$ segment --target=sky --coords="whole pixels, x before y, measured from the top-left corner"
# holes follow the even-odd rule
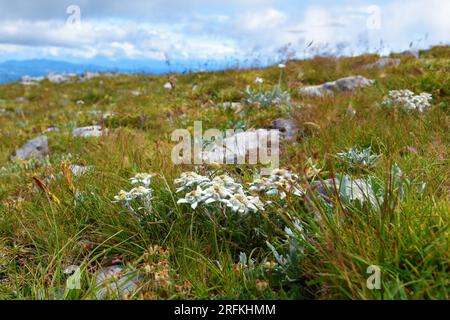
[[[340,1],[320,0],[312,1],[290,0],[132,0],[0,0],[0,60],[42,58],[75,62],[80,61],[130,60],[193,61],[221,60],[254,61],[278,61],[291,58],[302,58],[317,54],[339,54],[352,55],[367,52],[375,52],[384,55],[390,52],[424,48],[438,44],[450,44],[450,0],[377,0],[346,0]]]

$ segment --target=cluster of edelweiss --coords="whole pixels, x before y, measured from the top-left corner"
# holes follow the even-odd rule
[[[388,96],[383,100],[383,105],[387,107],[398,107],[404,110],[414,110],[422,113],[425,109],[430,107],[430,102],[432,99],[432,95],[428,93],[421,93],[417,95],[413,92],[409,90],[390,90]]]
[[[286,198],[286,192],[291,192],[297,195],[301,195],[302,193],[296,183],[296,176],[288,171],[283,169],[275,170],[268,178],[257,179],[251,183],[248,191],[245,191],[243,185],[238,183],[232,178],[227,175],[218,176],[211,179],[193,172],[188,172],[182,173],[181,177],[175,180],[175,184],[182,185],[175,191],[178,193],[187,189],[192,190],[185,194],[184,198],[180,198],[177,203],[180,204],[186,203],[191,205],[194,210],[199,204],[223,203],[234,212],[244,213],[253,212],[260,210],[264,210],[264,204],[257,195],[249,195],[249,193],[265,193],[270,196],[279,195],[281,199]]]
[[[119,194],[114,197],[114,202],[123,204],[126,207],[132,212],[136,214],[138,210],[139,211],[145,211],[145,214],[149,212],[151,208],[152,192],[154,191],[150,188],[151,178],[155,175],[144,173],[139,173],[130,179],[133,185],[139,184],[139,186],[132,188],[130,191],[120,190]],[[138,202],[141,206],[137,208],[133,206],[132,202]]]
[[[194,210],[200,203],[208,204],[215,203],[213,202],[223,203],[234,211],[238,211],[244,213],[251,211],[255,212],[259,209],[263,209],[263,205],[259,198],[246,195],[241,184],[235,182],[234,179],[226,175],[216,176],[212,180],[205,176],[200,175],[193,172],[182,173],[180,178],[175,180],[175,184],[179,184],[182,186],[178,188],[177,192],[181,192],[187,188],[192,188],[193,190],[187,193],[184,198],[180,198],[177,203],[180,204],[186,203],[191,205]]]
[[[294,174],[284,169],[276,169],[270,176],[256,179],[250,183],[250,188],[246,192],[243,185],[237,182],[231,177],[225,174],[212,178],[198,174],[194,172],[183,172],[180,177],[173,182],[178,186],[176,193],[184,191],[188,191],[184,196],[177,201],[178,204],[189,204],[192,209],[196,209],[198,205],[202,204],[207,205],[214,203],[219,204],[223,204],[234,212],[244,213],[255,212],[259,210],[264,210],[264,204],[256,193],[260,194],[264,193],[269,196],[278,196],[283,200],[288,192],[298,196],[304,195],[297,183],[298,177]],[[143,210],[146,215],[151,211],[151,203],[153,190],[150,186],[153,175],[145,173],[139,173],[130,179],[132,184],[139,184],[139,186],[133,188],[129,191],[122,190],[114,198],[114,203],[120,203],[136,215]],[[272,201],[266,201],[267,205]],[[136,209],[136,204],[140,205]]]

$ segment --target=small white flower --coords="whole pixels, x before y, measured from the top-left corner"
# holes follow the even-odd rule
[[[208,177],[200,175],[194,172],[183,172],[180,178],[176,179],[175,179],[174,183],[177,184],[182,185],[176,190],[176,194],[186,189],[196,185],[199,185],[210,182],[210,180]]]
[[[304,193],[300,186],[298,184],[298,176],[284,169],[278,169],[274,170],[270,176],[259,179],[255,179],[250,185],[249,190],[258,193],[264,193],[271,197],[279,195],[280,199],[284,199],[287,195],[286,192],[293,194],[297,196],[302,196]]]
[[[264,83],[264,79],[260,77],[256,77],[255,82],[256,83],[260,84]]]
[[[129,194],[129,193],[123,190],[120,190],[118,195],[114,196],[115,201],[113,202],[127,202],[132,200],[132,199]]]
[[[134,177],[130,179],[132,184],[137,184],[139,183],[146,187],[147,187],[150,185],[151,181],[151,179],[154,175],[146,173],[139,173],[134,176]]]
[[[287,66],[283,63],[279,63],[281,64],[278,64],[278,68],[283,69]]]
[[[205,198],[205,196],[202,190],[198,185],[197,188],[194,190],[186,194],[184,198],[180,198],[177,202],[177,204],[184,204],[182,203],[190,204],[192,209],[196,209],[196,208],[200,202],[202,202]]]

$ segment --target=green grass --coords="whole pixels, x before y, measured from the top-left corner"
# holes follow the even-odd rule
[[[311,60],[288,62],[281,81],[282,88],[292,95],[291,109],[278,106],[263,108],[247,105],[238,113],[218,107],[223,102],[244,100],[246,84],[258,89],[254,81],[256,75],[265,79],[262,90],[270,90],[280,81],[278,68],[172,75],[174,90],[163,89],[167,76],[122,75],[96,78],[82,83],[53,84],[47,81],[29,87],[14,83],[0,86],[0,107],[8,110],[0,115],[0,209],[0,299],[50,299],[65,287],[67,277],[62,271],[69,265],[81,266],[81,289],[65,292],[65,299],[96,299],[95,270],[118,263],[143,272],[138,291],[126,296],[111,295],[106,298],[160,299],[449,299],[449,151],[450,47],[436,47],[422,53],[422,60],[401,56],[400,66],[381,69],[364,69],[364,65],[376,60],[375,55],[346,58],[315,58]],[[298,141],[282,142],[281,165],[300,175],[303,187],[308,189],[307,159],[311,158],[323,170],[316,179],[327,179],[340,172],[355,176],[371,175],[383,181],[386,187],[386,203],[378,209],[343,204],[340,199],[331,199],[333,206],[327,205],[313,192],[300,200],[289,196],[285,201],[275,202],[264,211],[245,218],[219,215],[201,208],[194,211],[185,205],[178,205],[173,180],[183,172],[193,170],[193,166],[171,164],[170,155],[174,144],[170,139],[171,132],[179,127],[192,130],[194,121],[203,121],[203,128],[266,128],[276,117],[293,117],[299,129]],[[154,213],[159,222],[138,221],[125,209],[111,200],[121,190],[130,188],[129,178],[140,172],[158,173],[152,182]],[[354,92],[321,98],[300,96],[296,91],[300,84],[317,84],[350,75],[362,75],[376,80],[375,85]],[[422,114],[406,113],[383,109],[381,103],[388,90],[409,89],[417,93],[425,91],[433,94],[432,108]],[[50,125],[58,126],[61,131],[48,133],[50,152],[48,162],[25,163],[8,161],[9,154],[28,140],[37,136]],[[375,167],[359,171],[344,164],[333,155],[351,147],[367,148],[382,156]],[[423,194],[408,187],[400,200],[399,189],[392,188],[389,168],[395,162],[414,183],[427,183]],[[71,128],[99,123],[109,128],[110,134],[101,138],[83,139],[70,137]],[[249,182],[257,168],[247,166],[223,166],[218,169],[244,183]],[[64,178],[61,163],[92,165],[94,170],[81,177]],[[381,290],[369,290],[366,285],[368,265],[378,265],[381,270]],[[264,263],[277,259],[267,242],[290,262],[271,270],[264,269]],[[305,230],[287,240],[283,228],[292,227],[293,218],[300,219]],[[159,286],[155,281],[156,271],[145,271],[146,266],[156,263],[168,275],[167,281]],[[255,261],[253,267],[238,264],[241,251]],[[148,257],[148,247],[160,245],[166,252]],[[102,120],[101,115],[89,114],[92,110],[115,113],[110,119]],[[51,193],[36,188],[33,176],[44,182]],[[214,169],[201,165],[197,170],[205,174]],[[357,112],[351,118],[346,112],[349,105]],[[15,102],[16,97],[26,97],[26,103]],[[131,90],[140,90],[141,96],[131,95]],[[79,100],[86,102],[82,107],[75,104]]]

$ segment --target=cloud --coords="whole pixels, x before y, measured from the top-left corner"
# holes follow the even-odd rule
[[[385,51],[406,49],[411,41],[424,46],[431,43],[448,42],[450,38],[450,3],[445,0],[419,0],[408,3],[398,0],[380,3],[380,29],[368,29],[368,20],[375,14],[369,10],[370,1],[347,0],[344,4],[336,5],[328,1],[315,1],[313,5],[308,2],[261,0],[232,0],[225,2],[200,0],[186,1],[178,0],[168,1],[120,0],[76,1],[81,9],[81,23],[79,28],[66,24],[67,14],[66,9],[74,1],[62,0],[57,2],[46,0],[37,1],[21,0],[10,1],[0,0],[0,58],[17,57],[51,57],[65,59],[88,59],[98,57],[140,59],[164,59],[169,56],[173,59],[240,59],[256,57],[279,59],[289,51],[289,55],[298,57],[323,52],[351,54],[380,49],[382,40]]]

